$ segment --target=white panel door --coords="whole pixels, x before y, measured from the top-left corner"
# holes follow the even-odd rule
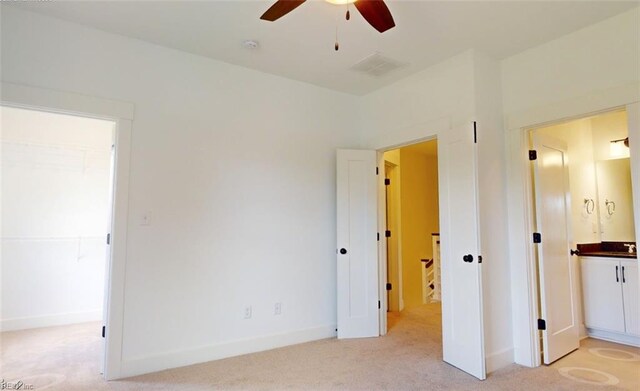
[[[474,141],[474,131],[473,123],[444,132],[438,136],[438,146],[441,258],[441,281],[443,344],[443,360],[480,379],[486,379],[484,343],[481,269],[479,245],[478,214],[477,157],[477,145]]]
[[[625,332],[636,336],[640,336],[640,291],[638,275],[638,262],[636,259],[630,260],[620,260],[621,270],[621,278],[623,291],[624,307]]]
[[[585,324],[587,328],[614,332],[625,333],[625,328],[621,280],[621,269],[619,261],[613,258],[581,257],[581,269]]]
[[[534,134],[534,147],[538,155],[534,163],[534,170],[537,230],[542,236],[542,242],[538,246],[541,310],[541,317],[546,321],[546,329],[542,331],[543,339],[543,358],[545,364],[549,364],[579,347],[579,323],[577,317],[576,298],[574,292],[575,278],[572,274],[570,218],[571,214],[567,152],[566,143],[546,135]]]
[[[337,308],[338,338],[374,337],[379,335],[379,300],[377,222],[377,178],[376,174],[377,158],[376,151],[354,150],[337,150]]]

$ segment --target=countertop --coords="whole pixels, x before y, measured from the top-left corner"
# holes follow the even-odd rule
[[[605,257],[618,258],[633,259],[637,259],[637,253],[619,252],[597,251],[592,252],[580,252],[579,256],[590,257]]]
[[[632,259],[637,259],[637,252],[628,253],[628,244],[636,245],[635,242],[606,242],[578,244],[577,248],[579,251],[579,256],[604,257]]]

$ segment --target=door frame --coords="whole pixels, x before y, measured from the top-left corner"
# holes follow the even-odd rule
[[[378,181],[378,232],[385,232],[387,226],[386,221],[386,196],[384,168],[386,163],[384,156],[384,152],[390,151],[412,145],[430,141],[437,140],[437,131],[433,131],[427,136],[398,144],[377,149],[378,165],[379,170]],[[382,239],[378,242],[379,296],[381,298],[380,321],[380,336],[386,335],[387,331],[387,317],[388,305],[386,291],[386,284],[388,280],[387,259],[387,241]],[[400,280],[401,282],[402,268],[401,244],[399,244],[398,259]],[[400,308],[403,308],[402,292],[400,290]],[[400,216],[396,219],[400,222]],[[403,287],[400,282],[399,288]]]
[[[115,167],[113,173],[110,258],[106,278],[106,319],[103,320],[107,330],[104,345],[104,369],[103,376],[106,380],[119,379],[122,368],[122,351],[124,316],[124,301],[127,237],[128,203],[132,126],[134,115],[134,104],[72,93],[39,88],[3,82],[0,85],[0,105],[10,107],[26,109],[105,120],[114,122]]]
[[[508,215],[511,271],[512,321],[514,352],[514,361],[518,364],[529,367],[541,366],[541,348],[537,330],[538,308],[538,291],[536,277],[537,271],[533,244],[530,238],[535,229],[533,212],[532,177],[528,156],[529,144],[528,133],[534,129],[621,109],[627,109],[630,137],[632,148],[632,186],[640,191],[640,161],[633,161],[633,156],[640,158],[640,124],[640,83],[631,83],[620,88],[595,92],[551,105],[522,111],[506,116],[505,120],[507,156]],[[640,227],[640,213],[635,213],[636,227]],[[636,198],[634,209],[640,211],[640,201]],[[636,241],[640,243],[640,228],[636,233]]]
[[[386,169],[389,168],[390,172],[389,178],[391,182],[391,191],[392,197],[397,202],[390,207],[393,209],[395,224],[395,230],[392,229],[392,237],[397,238],[397,250],[395,255],[396,257],[397,279],[395,287],[397,291],[398,311],[404,310],[402,269],[403,265],[402,260],[402,250],[401,239],[402,235],[401,228],[401,181],[401,167],[393,162],[385,160],[385,177],[386,175]],[[387,282],[393,283],[395,281],[389,281],[388,270],[387,271]],[[389,202],[385,192],[385,202]],[[387,221],[386,229],[390,226]],[[386,254],[388,258],[388,252]]]

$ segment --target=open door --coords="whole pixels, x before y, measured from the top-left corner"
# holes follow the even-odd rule
[[[537,230],[538,256],[541,307],[543,351],[543,360],[546,365],[579,348],[579,323],[577,319],[570,249],[571,249],[571,215],[567,147],[565,143],[552,137],[535,133],[533,137],[534,148],[537,152],[537,158],[534,162],[535,201]]]
[[[379,315],[380,307],[378,271],[377,208],[378,189],[377,182],[377,151],[355,150],[337,150],[337,314],[338,338],[354,338],[379,336]]]
[[[443,357],[446,362],[482,380],[486,378],[483,320],[480,242],[478,226],[477,153],[474,124],[470,123],[443,133],[438,136],[439,190],[441,245],[442,317],[443,339]]]

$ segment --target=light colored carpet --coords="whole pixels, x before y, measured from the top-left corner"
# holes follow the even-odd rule
[[[432,304],[390,315],[392,327],[386,337],[354,340],[324,340],[145,375],[119,381],[104,382],[99,374],[98,358],[102,347],[97,323],[1,333],[0,377],[8,381],[22,379],[25,383],[34,385],[35,390],[49,389],[54,390],[536,390],[606,390],[621,389],[638,390],[639,362],[617,361],[595,356],[587,350],[599,346],[612,347],[638,354],[638,349],[613,344],[600,345],[600,341],[586,340],[583,348],[553,366],[531,369],[513,365],[491,374],[486,381],[479,381],[442,361],[441,350],[440,307]],[[616,386],[598,386],[582,383],[563,377],[556,368],[564,366],[589,367],[612,373],[621,380]],[[613,351],[600,351],[607,355],[625,359],[626,355]],[[597,375],[574,371],[574,375],[586,376],[598,381]]]

